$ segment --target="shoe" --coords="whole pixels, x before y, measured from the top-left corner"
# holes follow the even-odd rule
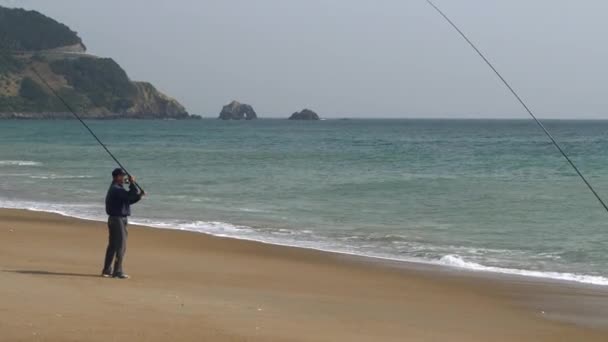
[[[113,278],[122,279],[128,279],[130,278],[129,275],[122,273],[118,273],[120,274],[115,274],[112,276]]]
[[[105,278],[109,278],[114,276],[113,275],[111,271],[110,272],[106,271],[102,271],[101,276]]]

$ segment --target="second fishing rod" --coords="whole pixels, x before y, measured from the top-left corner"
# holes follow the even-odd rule
[[[475,51],[492,70],[511,93],[523,107],[541,129],[545,133],[552,143],[566,160],[580,178],[606,211],[608,212],[608,206],[591,184],[564,150],[558,142],[532,111],[510,84],[497,69],[481,51],[464,33],[443,11],[430,0],[425,1],[436,10],[458,33]]]

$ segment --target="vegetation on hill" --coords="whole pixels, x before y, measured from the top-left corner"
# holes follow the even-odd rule
[[[76,32],[72,31],[67,26],[56,21],[36,11],[29,11],[22,9],[16,9],[0,7],[0,49],[13,50],[28,50],[26,51],[51,49],[59,47],[73,45],[82,43]]]
[[[29,77],[27,77],[22,80],[19,92],[19,95],[27,100],[34,101],[42,99],[46,99],[48,96],[42,87],[32,79]]]
[[[21,81],[18,90],[18,96],[0,96],[0,112],[30,112],[34,113],[38,112],[42,113],[61,112],[65,112],[66,108],[60,100],[50,94],[45,87],[30,77],[24,77]],[[74,90],[69,88],[62,88],[57,92],[76,110],[85,110],[90,107],[90,101]]]
[[[98,107],[104,107],[115,113],[123,112],[133,105],[132,97],[136,94],[136,89],[124,70],[113,60],[109,58],[80,58],[76,59],[66,59],[55,61],[50,64],[52,70],[57,74],[63,75],[67,81],[74,89],[88,98],[93,106]]]
[[[21,71],[24,67],[24,63],[20,60],[14,57],[8,52],[0,49],[0,76],[4,76],[10,73],[17,72]]]

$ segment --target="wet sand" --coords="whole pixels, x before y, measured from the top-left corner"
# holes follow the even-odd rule
[[[213,237],[202,234],[131,226],[125,267],[133,279],[125,280],[99,278],[107,237],[107,229],[104,223],[72,219],[53,214],[16,210],[0,210],[0,341],[608,341],[608,330],[603,325],[608,319],[608,290],[567,283],[545,282],[513,277],[500,277],[404,263],[394,263],[302,249]]]

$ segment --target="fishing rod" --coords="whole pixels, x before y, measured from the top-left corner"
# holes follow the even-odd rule
[[[76,112],[56,91],[40,74],[36,68],[31,64],[31,69],[33,72],[40,80],[51,92],[54,96],[58,98],[60,101],[69,111],[86,129],[94,138],[99,144],[116,163],[127,175],[131,180],[132,178],[131,174],[128,171],[122,164],[99,138],[94,132],[82,119]],[[133,182],[133,185],[137,187],[141,193],[146,193],[143,189],[137,182]]]
[[[443,11],[430,0],[425,1],[436,10],[460,35],[475,51],[492,70],[499,78],[517,100],[523,107],[529,115],[533,118],[536,123],[548,137],[561,154],[576,172],[602,206],[608,213],[608,207],[607,205],[571,159],[565,152],[557,141],[542,123],[540,122],[532,111],[514,89],[494,66],[478,48],[464,33]]]

